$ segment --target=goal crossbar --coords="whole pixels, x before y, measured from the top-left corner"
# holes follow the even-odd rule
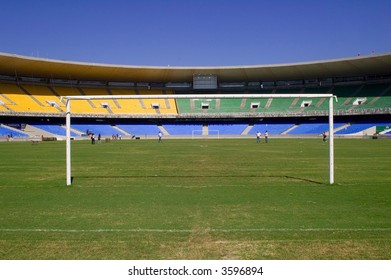
[[[229,99],[248,98],[305,98],[329,98],[335,96],[330,93],[303,93],[301,94],[182,94],[152,95],[101,95],[79,96],[66,96],[61,98],[68,100],[80,100],[113,99],[210,99],[210,98],[214,99],[225,98]]]
[[[155,95],[102,95],[80,96],[67,96],[60,98],[66,100],[66,185],[72,185],[71,166],[71,104],[71,100],[93,100],[116,99],[226,99],[224,98],[232,99],[255,98],[265,99],[266,98],[329,98],[329,110],[328,114],[329,118],[329,183],[334,184],[334,122],[333,105],[334,97],[337,102],[337,97],[331,93],[300,93],[298,94],[201,94]]]

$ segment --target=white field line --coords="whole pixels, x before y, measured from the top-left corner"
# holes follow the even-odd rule
[[[139,233],[190,233],[194,232],[195,233],[203,230],[181,229],[143,229],[139,228],[131,229],[46,229],[42,228],[38,229],[9,228],[1,228],[0,232],[38,232],[79,233],[104,233],[108,232]],[[349,231],[356,232],[372,232],[391,231],[391,228],[263,228],[241,229],[210,229],[206,228],[205,231],[221,233],[250,232],[345,232]]]

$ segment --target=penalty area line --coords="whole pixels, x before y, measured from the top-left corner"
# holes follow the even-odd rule
[[[52,229],[34,228],[30,229],[16,228],[2,228],[0,232],[28,232],[61,233],[111,233],[109,232],[118,233],[195,233],[203,230],[201,229],[194,230],[190,229],[143,229],[139,228],[131,229]],[[372,232],[391,231],[391,228],[261,228],[239,229],[215,229],[205,228],[205,231],[220,233],[233,233],[260,232],[345,232],[349,231],[354,232]]]

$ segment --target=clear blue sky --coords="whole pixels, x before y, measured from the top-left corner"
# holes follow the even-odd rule
[[[0,8],[0,52],[63,60],[116,64],[160,66],[226,66],[287,63],[349,57],[374,53],[391,52],[391,0],[323,0],[319,1],[269,0],[160,0],[75,0],[48,1],[32,0],[2,1]]]

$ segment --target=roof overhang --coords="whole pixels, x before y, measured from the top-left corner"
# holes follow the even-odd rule
[[[217,75],[220,82],[276,81],[281,80],[292,80],[356,76],[379,75],[391,75],[391,53],[365,56],[360,56],[349,58],[298,63],[244,66],[200,67],[167,67],[118,65],[76,62],[39,58],[10,54],[0,52],[0,75],[41,78],[95,81],[130,82],[171,82],[175,83],[186,82],[192,82],[193,75],[203,74],[208,75]]]

